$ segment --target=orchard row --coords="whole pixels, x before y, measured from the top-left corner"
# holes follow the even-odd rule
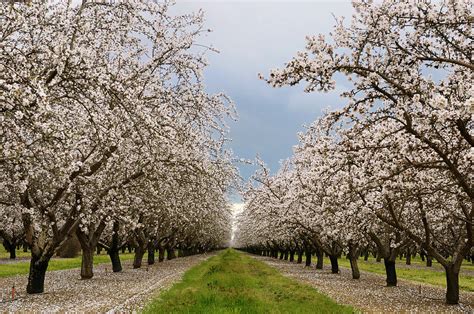
[[[240,217],[236,246],[277,257],[278,252],[304,252],[329,255],[334,273],[338,271],[337,258],[344,253],[349,257],[354,279],[360,278],[356,261],[362,252],[374,252],[384,259],[388,287],[397,285],[395,260],[402,253],[420,252],[439,262],[445,269],[447,284],[446,303],[453,304],[459,303],[459,275],[463,259],[472,256],[474,200],[473,175],[474,149],[473,126],[474,98],[473,27],[473,1],[401,1],[387,0],[377,4],[358,0],[354,4],[356,13],[349,26],[339,18],[329,39],[321,36],[308,37],[306,49],[280,69],[272,71],[266,82],[276,87],[307,82],[306,92],[334,90],[336,79],[350,87],[342,94],[345,105],[341,109],[328,112],[299,135],[299,142],[291,159],[283,163],[277,174],[271,175],[263,163],[253,178],[258,184],[248,186],[245,195],[246,206]]]
[[[82,251],[81,277],[85,279],[93,277],[93,253],[97,247],[106,248],[116,271],[121,270],[118,252],[125,245],[135,247],[134,267],[140,267],[144,253],[167,250],[172,254],[176,248],[192,254],[227,246],[230,237],[231,211],[225,195],[236,180],[236,171],[225,148],[227,128],[224,120],[234,117],[233,105],[224,94],[206,94],[202,82],[202,70],[206,65],[204,49],[194,43],[204,31],[202,12],[176,16],[170,14],[171,1],[132,0],[109,3],[93,1],[30,1],[26,3],[11,1],[0,6],[0,238],[11,252],[18,244],[24,244],[32,251],[27,293],[43,293],[45,274],[50,260],[57,250],[74,236],[79,240]]]

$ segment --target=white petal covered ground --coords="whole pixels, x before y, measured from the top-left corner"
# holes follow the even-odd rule
[[[339,303],[353,306],[365,312],[372,313],[392,313],[396,312],[415,313],[474,313],[474,293],[468,292],[460,292],[460,305],[448,306],[444,302],[445,289],[429,285],[415,283],[399,279],[398,287],[385,287],[385,276],[362,271],[360,280],[352,280],[350,269],[341,268],[341,274],[332,274],[327,268],[323,270],[315,270],[314,266],[305,268],[303,264],[298,264],[273,258],[256,256],[252,256],[265,262],[280,271],[282,274],[310,285]]]
[[[211,253],[174,259],[153,265],[147,269],[146,265],[139,269],[132,269],[130,262],[123,263],[124,269],[122,273],[110,273],[110,265],[105,264],[94,266],[94,277],[89,280],[80,280],[79,269],[74,269],[48,272],[46,276],[45,293],[37,295],[27,295],[25,290],[27,281],[27,276],[20,276],[0,278],[0,296],[14,284],[17,288],[20,297],[15,301],[0,302],[0,313],[9,312],[42,312],[46,313],[63,312],[129,312],[143,308],[150,299],[158,292],[169,287],[174,283],[180,280],[185,271],[215,254]]]

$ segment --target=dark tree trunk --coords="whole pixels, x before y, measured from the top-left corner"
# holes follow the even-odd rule
[[[16,247],[15,243],[10,243],[9,241],[5,240],[3,242],[3,246],[4,246],[7,252],[9,252],[9,258],[12,259],[16,259]]]
[[[287,261],[288,259],[288,254],[289,256],[288,251],[285,251],[284,256],[284,260]]]
[[[147,259],[148,265],[153,265],[155,262],[155,250],[152,242],[150,241],[147,248],[148,250],[148,255]]]
[[[161,247],[158,250],[159,255],[158,260],[160,263],[164,261],[165,257],[165,249]]]
[[[411,265],[411,251],[408,249],[406,253],[406,265]]]
[[[384,258],[384,262],[386,273],[386,282],[388,287],[391,286],[397,286],[397,278],[395,265],[395,261],[392,261],[387,258]]]
[[[428,255],[426,257],[426,266],[428,267],[432,267],[432,257]]]
[[[299,264],[302,263],[303,256],[303,252],[302,251],[298,251],[297,263]]]
[[[383,255],[379,252],[377,252],[376,261],[377,262],[381,262],[382,256]]]
[[[171,249],[167,249],[167,258],[168,260],[172,260],[172,259],[176,258],[175,252],[174,248],[169,248]]]
[[[282,260],[283,260],[284,254],[283,250],[282,252],[281,250],[279,259]]]
[[[456,270],[453,265],[449,265],[444,267],[445,269],[447,285],[446,298],[446,303],[449,304],[458,304],[459,302],[459,270]]]
[[[122,271],[122,268],[119,253],[119,232],[120,226],[118,221],[114,221],[113,227],[113,231],[112,240],[109,250],[107,252],[111,260],[113,273],[114,272],[118,272]],[[122,249],[122,253],[126,252],[125,251],[125,247],[123,245]]]
[[[49,257],[44,261],[40,261],[40,258],[33,255],[30,262],[29,274],[27,288],[27,293],[29,294],[44,293],[44,287],[45,275],[49,261]]]
[[[289,258],[290,262],[293,262],[294,261],[294,257],[295,253],[294,251],[290,251],[290,260]]]
[[[141,268],[143,256],[144,256],[145,250],[141,245],[139,245],[135,248],[135,252],[133,266],[134,269]]]
[[[94,251],[92,247],[85,245],[86,246],[82,246],[82,256],[81,271],[80,276],[81,274],[81,279],[89,279],[93,277],[93,257]]]
[[[338,258],[336,255],[329,255],[330,260],[331,264],[331,271],[334,275],[335,274],[339,273]]]
[[[108,254],[110,258],[112,264],[112,268],[113,272],[121,272],[122,270],[122,268],[118,249],[113,249],[113,248],[108,251]]]
[[[316,269],[323,269],[324,257],[324,255],[322,251],[321,250],[317,250],[316,253],[317,260],[316,265]]]
[[[369,256],[369,252],[367,250],[364,255],[364,261],[368,261]]]
[[[309,266],[307,267],[311,266],[311,251],[307,250],[305,253],[306,260],[305,262],[305,266]]]

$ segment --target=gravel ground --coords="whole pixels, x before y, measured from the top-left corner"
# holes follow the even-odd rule
[[[304,265],[267,257],[252,256],[265,262],[287,276],[298,280],[310,285],[339,303],[353,306],[367,313],[392,313],[396,312],[409,313],[474,313],[474,293],[468,292],[460,292],[460,305],[449,306],[444,303],[445,289],[425,284],[418,284],[404,280],[398,280],[398,287],[385,287],[385,276],[383,276],[367,272],[361,272],[361,278],[357,280],[352,280],[350,269],[340,267],[341,274],[332,274],[329,269],[317,270],[312,267],[304,267]]]
[[[0,265],[3,264],[14,264],[18,262],[23,262],[28,261],[31,259],[28,257],[17,257],[16,259],[2,258],[0,258]]]
[[[146,265],[140,269],[132,269],[131,261],[123,262],[124,270],[120,273],[111,273],[111,265],[103,264],[94,266],[94,277],[89,280],[80,280],[79,269],[74,269],[48,272],[46,276],[45,293],[37,295],[26,295],[27,276],[20,276],[0,278],[0,306],[0,313],[11,312],[39,312],[48,313],[81,312],[95,313],[100,312],[118,313],[140,310],[158,291],[168,288],[174,283],[180,280],[185,271],[215,254],[211,253],[174,259],[148,267]],[[18,299],[12,302],[3,300],[7,295],[7,291],[11,290],[12,285],[17,286]]]

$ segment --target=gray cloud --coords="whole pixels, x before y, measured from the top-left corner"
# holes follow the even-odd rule
[[[208,57],[210,65],[205,74],[205,83],[210,92],[224,91],[235,101],[240,118],[237,123],[231,123],[231,136],[233,140],[230,146],[238,157],[253,159],[257,153],[266,161],[274,172],[278,169],[280,160],[285,159],[291,156],[293,146],[297,144],[297,132],[302,131],[304,124],[309,124],[322,114],[323,109],[339,107],[343,102],[338,95],[344,88],[345,80],[336,80],[340,85],[337,91],[326,94],[317,93],[305,94],[302,86],[273,89],[257,77],[258,72],[267,75],[272,68],[280,67],[305,46],[305,36],[330,32],[334,24],[334,15],[350,17],[353,12],[349,1],[178,1],[175,10],[179,13],[195,11],[201,8],[206,12],[206,26],[214,31],[200,38],[200,44],[215,46],[221,53],[211,53]],[[246,178],[253,174],[254,168],[246,166],[241,166],[241,174]]]

